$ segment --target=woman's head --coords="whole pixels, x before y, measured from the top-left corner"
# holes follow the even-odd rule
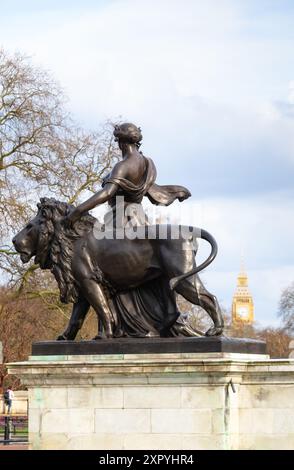
[[[135,144],[138,148],[140,145],[140,141],[142,140],[142,136],[141,129],[133,124],[131,123],[122,123],[124,124],[117,125],[115,126],[114,131],[113,133],[116,140],[120,143],[124,143]]]

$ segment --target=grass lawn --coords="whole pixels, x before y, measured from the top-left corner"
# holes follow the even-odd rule
[[[12,427],[12,435],[20,435],[25,434],[25,435],[28,434],[28,428],[27,426],[25,427],[16,426],[16,430],[15,434],[14,433]],[[0,426],[0,436],[3,436],[4,434],[4,427],[2,426]]]

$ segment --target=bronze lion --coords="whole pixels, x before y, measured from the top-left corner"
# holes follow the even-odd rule
[[[205,333],[210,336],[222,334],[223,328],[223,319],[216,297],[207,291],[200,280],[197,273],[211,263],[217,252],[216,242],[208,232],[198,229],[197,236],[211,243],[211,254],[204,263],[196,267],[195,260],[196,250],[194,237],[173,239],[170,235],[165,239],[155,236],[151,239],[108,239],[104,237],[97,239],[94,228],[97,219],[87,213],[69,229],[64,224],[64,219],[74,207],[51,198],[41,198],[36,216],[13,238],[13,243],[24,264],[34,257],[41,269],[50,269],[59,285],[61,301],[66,303],[73,302],[72,316],[66,329],[57,339],[74,340],[91,305],[94,309],[103,328],[104,335],[108,338],[124,335],[117,327],[119,323],[118,315],[113,307],[113,296],[143,288],[153,282],[162,285],[159,302],[164,316],[155,328],[161,336],[171,336],[170,332],[179,317],[179,313],[176,307],[176,293],[180,294],[193,304],[201,306],[211,317],[214,325]],[[158,226],[153,226],[154,231],[158,234]],[[171,226],[167,227],[167,233],[171,233]]]

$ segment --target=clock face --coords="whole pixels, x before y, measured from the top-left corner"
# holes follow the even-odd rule
[[[244,306],[241,306],[237,308],[237,313],[239,317],[243,319],[247,319],[249,316],[249,312],[248,307]]]

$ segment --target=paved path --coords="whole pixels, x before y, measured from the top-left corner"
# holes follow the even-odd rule
[[[4,445],[0,444],[0,451],[13,450],[28,450],[28,445],[27,443],[25,444],[16,444]]]

